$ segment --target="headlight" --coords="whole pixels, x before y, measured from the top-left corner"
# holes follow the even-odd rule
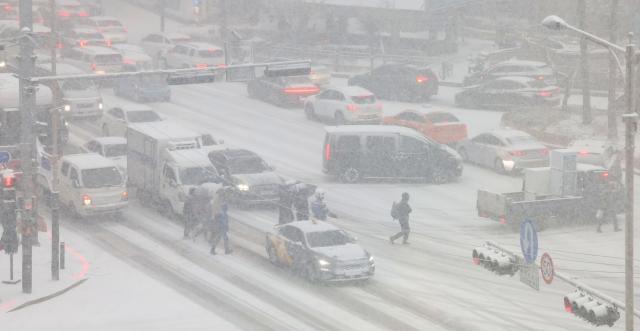
[[[88,195],[83,195],[82,198],[82,202],[84,206],[86,206],[91,205],[92,201],[91,197]]]
[[[369,258],[369,262],[370,264],[374,264],[375,262],[373,256],[370,256]]]
[[[237,184],[236,187],[239,191],[248,191],[249,189],[249,185],[245,184]]]
[[[99,110],[103,110],[103,103],[101,102],[98,103],[98,108]]]
[[[67,104],[65,104],[63,108],[65,112],[69,112],[71,109],[71,105]]]
[[[4,68],[6,66],[6,62],[4,61],[0,61],[0,68]]]
[[[329,261],[321,259],[316,260],[321,267],[325,267],[331,265],[331,263]]]
[[[123,191],[121,194],[121,201],[128,201],[128,193],[127,191]]]

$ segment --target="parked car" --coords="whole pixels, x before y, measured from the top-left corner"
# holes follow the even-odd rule
[[[116,17],[100,16],[93,16],[91,17],[85,17],[77,20],[76,25],[80,27],[86,27],[97,30],[99,32],[111,43],[127,43],[127,30],[121,22]]]
[[[110,48],[95,46],[88,46],[84,47],[74,47],[62,61],[75,66],[87,73],[103,74],[106,73],[116,73],[121,71],[123,63],[122,55],[118,52]]]
[[[558,86],[547,85],[544,81],[526,77],[514,77],[501,77],[483,84],[474,86],[470,86],[455,95],[455,104],[462,107],[475,108],[502,109],[508,109],[516,107],[546,106],[551,107],[559,105],[561,98]]]
[[[92,28],[75,28],[63,33],[61,37],[61,46],[62,48],[60,52],[64,56],[68,54],[74,47],[99,46],[104,46],[109,47],[111,44],[105,37],[103,34]]]
[[[455,116],[449,112],[439,111],[424,113],[419,112],[415,110],[405,110],[393,116],[383,117],[383,124],[390,125],[395,125],[407,127],[415,130],[427,137],[434,140],[439,143],[454,146],[459,142],[467,138],[467,125],[463,123]]]
[[[274,203],[279,199],[278,195],[279,187],[283,182],[282,178],[274,172],[274,168],[269,165],[257,154],[248,150],[242,149],[222,149],[218,150],[212,150],[209,154],[209,159],[218,172],[226,182],[232,185],[232,193],[231,200],[236,203],[242,204],[251,203]]]
[[[167,82],[167,75],[162,73],[148,73],[144,75],[138,75],[123,77],[116,79],[113,87],[115,96],[118,96],[132,99],[138,102],[147,101],[170,101],[171,97],[171,89]],[[123,65],[124,71],[139,71],[131,65]]]
[[[305,102],[305,113],[308,119],[319,119],[332,121],[337,125],[349,123],[361,123],[380,124],[382,115],[382,106],[377,100],[375,95],[369,91],[363,88],[355,86],[329,88],[314,96],[310,96]]]
[[[405,64],[388,64],[375,68],[371,72],[351,77],[348,81],[348,85],[353,85],[360,86],[374,93],[378,98],[385,99],[407,101],[420,101],[427,100],[432,96],[437,94],[439,85],[438,79],[434,72],[428,68]]]
[[[95,153],[113,161],[121,172],[126,175],[127,171],[127,140],[122,137],[97,137],[92,139],[83,145],[83,150],[89,153]]]
[[[324,173],[335,177],[344,182],[353,183],[365,178],[394,178],[429,179],[435,183],[444,183],[455,179],[461,176],[463,168],[462,159],[455,150],[427,138],[414,130],[398,126],[354,125],[356,126],[337,126],[325,127],[326,133],[324,143],[322,169]]]
[[[316,85],[312,83],[308,76],[281,76],[277,77],[261,76],[247,82],[247,92],[249,97],[259,99],[273,104],[282,106],[297,105],[303,104],[304,98],[318,93],[320,90]]]
[[[298,273],[312,282],[325,282],[367,280],[375,274],[375,262],[370,253],[354,242],[356,240],[343,230],[327,222],[301,221],[276,226],[276,233],[267,232],[266,237],[266,249],[269,260],[272,264],[289,268]]]
[[[198,42],[191,42],[187,43],[181,43],[176,45],[165,54],[164,59],[165,66],[169,68],[196,68],[201,69],[225,65],[225,58],[223,49],[213,44]]]
[[[142,38],[140,42],[141,47],[145,50],[147,54],[157,59],[159,59],[166,54],[166,52],[173,48],[176,44],[183,43],[191,41],[191,37],[187,35],[176,33],[164,33],[152,33]]]
[[[501,62],[500,62],[493,65],[484,70],[476,72],[466,77],[463,82],[463,86],[475,85],[491,81],[492,80],[503,77],[519,76],[526,77],[547,82],[549,84],[556,84],[556,79],[555,74],[551,66],[543,62],[518,60],[513,59]]]
[[[570,143],[567,148],[577,152],[577,162],[594,165],[609,169],[611,165],[610,163],[618,151],[613,143],[605,140],[589,139],[577,139]]]
[[[329,84],[331,80],[331,74],[330,69],[323,65],[312,65],[309,77],[313,83],[319,86],[323,86]]]
[[[73,0],[56,0],[56,11],[55,15],[56,23],[61,30],[72,25],[80,18],[91,16],[91,13],[80,2]],[[34,16],[38,17],[41,22],[40,23],[50,26],[54,16],[51,11],[50,3],[43,3],[39,5],[35,3],[34,8]]]
[[[528,134],[522,131],[505,129],[503,130],[497,130],[480,134],[471,139],[465,140],[461,142],[458,148],[459,153],[465,161],[488,167],[492,167],[497,173],[513,173],[521,171],[524,168],[548,166],[549,160],[549,151],[544,145]]]
[[[128,125],[132,123],[145,123],[162,121],[161,116],[156,113],[153,109],[148,106],[142,104],[128,103],[111,108],[105,112],[99,124],[101,128],[103,136],[125,136],[126,134]]]

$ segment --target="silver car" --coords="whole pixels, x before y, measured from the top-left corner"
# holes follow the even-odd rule
[[[548,166],[549,160],[549,151],[544,145],[528,134],[524,132],[515,130],[497,130],[480,134],[473,138],[462,141],[459,146],[458,151],[465,161],[493,168],[500,173],[512,173],[520,171],[524,168]]]

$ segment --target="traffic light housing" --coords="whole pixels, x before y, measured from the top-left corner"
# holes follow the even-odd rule
[[[603,301],[588,293],[580,290],[577,290],[564,297],[564,306],[566,311],[575,315],[597,326],[606,325],[613,326],[620,317],[620,314],[616,306],[608,302]]]
[[[507,275],[513,276],[518,270],[518,265],[515,256],[499,249],[499,248],[484,244],[483,246],[475,248],[472,252],[472,258],[474,263],[483,267],[499,275]]]
[[[9,169],[6,169],[0,172],[1,205],[0,209],[3,229],[2,235],[0,238],[0,249],[4,249],[7,254],[16,253],[18,248],[17,223],[17,215],[16,211],[17,207],[16,200],[16,173]]]

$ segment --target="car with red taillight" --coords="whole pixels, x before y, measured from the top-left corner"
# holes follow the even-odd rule
[[[577,162],[586,164],[590,164],[603,167],[609,169],[613,166],[615,166],[614,162],[620,162],[620,152],[614,143],[606,140],[590,139],[578,139],[571,142],[566,148],[577,152]]]
[[[65,62],[75,66],[88,73],[104,74],[105,73],[116,73],[122,71],[123,61],[122,55],[118,52],[110,48],[97,46],[88,46],[84,47],[76,47],[70,50],[63,60]]]
[[[556,84],[556,76],[551,66],[543,62],[519,60],[513,59],[497,63],[484,70],[476,72],[466,77],[463,82],[464,86],[476,85],[484,83],[503,77],[518,76],[527,77],[538,80],[544,81],[548,84]]]
[[[164,63],[167,68],[193,68],[204,69],[214,67],[223,67],[225,64],[225,56],[222,48],[212,44],[200,42],[191,42],[187,43],[182,43],[177,45],[167,52],[167,53],[164,57]]]
[[[66,22],[76,23],[74,22],[80,18],[92,16],[89,9],[77,1],[73,0],[56,0],[56,9],[55,16],[58,23],[66,24]],[[34,5],[34,11],[37,12],[37,16],[40,17],[45,25],[51,26],[52,18],[51,8],[48,1],[47,3],[41,2]]]
[[[100,46],[108,47],[111,46],[110,41],[106,39],[104,35],[98,31],[92,28],[74,28],[63,33],[60,39],[61,55],[64,56],[68,55],[70,51],[75,47]]]
[[[382,116],[382,106],[374,94],[363,88],[356,86],[329,88],[314,96],[309,97],[305,102],[305,113],[308,119],[328,120],[338,125],[350,123],[359,123],[380,124]]]
[[[429,68],[408,64],[385,64],[374,69],[370,72],[354,76],[348,80],[348,84],[362,87],[374,93],[378,98],[385,99],[414,102],[427,100],[432,96],[438,94],[439,83],[438,79],[434,72]]]
[[[560,90],[557,86],[549,85],[542,80],[526,77],[515,76],[511,77],[503,77],[478,85],[466,87],[455,95],[455,105],[467,108],[494,109],[510,109],[522,107],[533,107],[540,106],[553,107],[559,105],[561,98]]]
[[[405,110],[393,116],[388,116],[383,118],[383,124],[388,125],[397,125],[411,128],[440,143],[454,146],[459,142],[467,138],[467,125],[463,123],[454,115],[448,112],[440,111],[436,111],[424,113],[414,110]]]
[[[3,20],[18,20],[18,13],[17,11],[18,7],[16,3],[12,2],[0,2],[0,19]]]
[[[83,17],[78,19],[75,26],[94,29],[101,33],[106,39],[112,43],[127,43],[127,29],[117,18],[106,16],[94,16],[90,17]]]
[[[300,76],[272,76],[266,75],[250,80],[247,84],[247,92],[249,97],[259,99],[277,105],[281,106],[302,105],[305,98],[316,94],[320,92],[320,88],[309,79],[308,75]]]
[[[480,134],[471,139],[463,140],[458,147],[458,152],[465,161],[492,168],[500,173],[515,173],[520,171],[525,168],[540,167],[548,166],[549,162],[549,150],[541,143],[530,135],[522,131],[506,129],[502,129]]]

